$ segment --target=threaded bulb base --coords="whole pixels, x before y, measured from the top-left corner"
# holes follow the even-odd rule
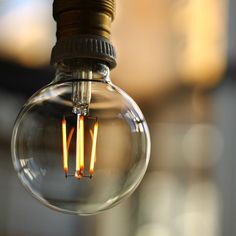
[[[93,35],[102,36],[108,39],[110,38],[110,33],[111,23],[114,18],[115,5],[114,0],[54,0],[53,7],[53,16],[57,23],[57,38],[67,37],[71,35],[79,34],[89,34]]]

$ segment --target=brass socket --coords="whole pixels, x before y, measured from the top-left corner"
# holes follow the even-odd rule
[[[53,16],[57,23],[57,38],[59,39],[72,36],[87,35],[102,36],[109,40],[111,33],[111,23],[114,19],[115,5],[115,0],[54,0],[53,7]]]

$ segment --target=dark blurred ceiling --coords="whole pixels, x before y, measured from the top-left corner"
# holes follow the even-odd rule
[[[25,95],[28,97],[30,96],[39,89],[47,84],[51,81],[53,77],[54,71],[53,67],[40,68],[36,69],[32,69],[21,66],[18,64],[1,60],[0,61],[1,80],[0,85],[1,89],[7,90],[8,91],[12,93],[15,93]]]

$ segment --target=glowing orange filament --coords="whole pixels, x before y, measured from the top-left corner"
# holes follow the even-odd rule
[[[66,122],[65,118],[63,118],[62,123],[62,139],[63,155],[63,161],[64,171],[67,176],[68,173],[68,156],[67,141],[66,126]]]
[[[79,122],[80,133],[79,138],[80,136],[80,169],[81,173],[83,173],[84,167],[84,116],[80,116],[80,124]]]
[[[98,123],[96,119],[96,121],[93,130],[94,131],[90,130],[91,140],[92,138],[91,155],[89,169],[89,176],[84,174],[85,162],[84,157],[84,127],[85,117],[80,115],[77,115],[76,134],[76,155],[75,172],[74,177],[79,179],[83,177],[92,177],[94,173],[94,169],[96,161],[96,147],[97,143],[98,127]],[[67,125],[65,117],[63,117],[62,122],[62,138],[63,160],[63,164],[65,175],[70,177],[72,175],[68,175],[68,172],[69,150],[72,139],[75,129],[76,128],[72,127],[67,138]]]
[[[73,127],[72,127],[69,134],[67,141],[67,149],[69,153],[69,149],[72,138],[75,128]]]
[[[79,123],[80,117],[81,116],[77,115],[77,125],[76,140],[76,168],[75,177],[79,177],[80,175],[80,130]]]
[[[97,142],[98,126],[98,122],[96,122],[94,126],[94,130],[92,138],[92,149],[90,162],[90,166],[89,170],[90,176],[92,176],[94,172],[94,167],[96,160],[96,146]]]
[[[93,146],[94,138],[93,131],[90,129],[90,135],[92,140],[92,144]],[[95,158],[94,163],[96,163],[96,152],[95,154]]]

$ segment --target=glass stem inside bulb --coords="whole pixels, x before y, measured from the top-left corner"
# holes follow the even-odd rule
[[[81,74],[77,76],[82,79],[81,80],[74,82],[72,88],[72,98],[73,108],[72,112],[76,114],[87,115],[89,111],[89,105],[91,101],[91,84],[90,80],[92,80],[93,74],[91,70],[87,70],[89,71],[85,71],[77,72]]]

